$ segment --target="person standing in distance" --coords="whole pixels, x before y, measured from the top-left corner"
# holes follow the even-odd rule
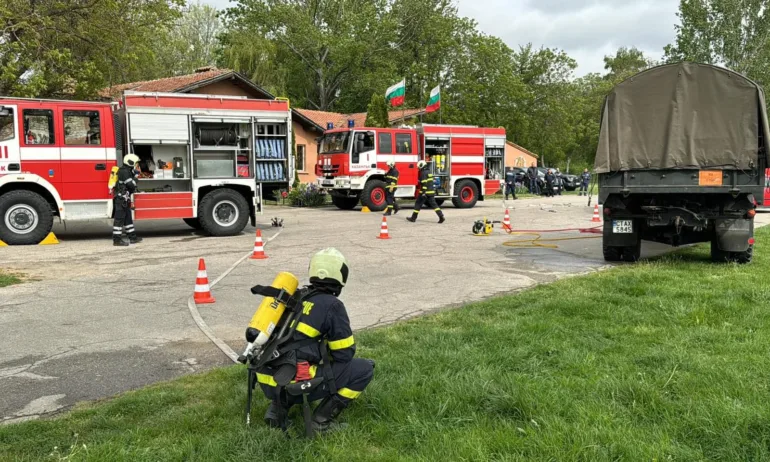
[[[426,203],[434,209],[439,218],[438,224],[446,221],[442,211],[436,202],[435,197],[435,188],[433,175],[429,172],[428,165],[425,161],[420,161],[416,164],[419,170],[419,182],[420,194],[416,201],[414,210],[412,216],[407,218],[407,221],[415,222],[422,206]]]
[[[505,200],[509,200],[507,199],[510,193],[515,201],[517,199],[515,189],[515,173],[513,169],[509,169],[505,175]]]
[[[135,169],[139,159],[135,154],[127,154],[124,159],[124,165],[119,168],[117,175],[117,183],[115,186],[113,194],[114,219],[113,228],[113,246],[127,246],[141,242],[142,238],[138,237],[134,227],[131,206],[131,197],[135,193],[137,186],[137,173]],[[122,239],[123,230],[127,234],[129,241],[127,242]]]
[[[529,193],[536,195],[540,195],[540,190],[538,182],[538,170],[534,161],[527,170],[527,176],[529,180]]]
[[[389,169],[385,176],[386,184],[386,199],[387,203],[385,216],[389,216],[393,214],[398,214],[399,208],[395,198],[395,191],[397,187],[399,175],[399,172],[395,166],[395,161],[391,161],[386,162]]]
[[[588,187],[590,183],[591,175],[586,167],[581,175],[581,182],[579,192],[579,196],[583,196],[584,191],[586,196],[588,195]]]

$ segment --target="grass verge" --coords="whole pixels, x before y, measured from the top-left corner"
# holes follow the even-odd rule
[[[12,285],[21,283],[20,275],[13,273],[6,272],[0,269],[0,288]]]
[[[361,356],[377,359],[375,379],[359,401],[342,415],[350,425],[346,430],[312,441],[288,440],[260,423],[267,401],[257,399],[253,428],[244,427],[245,374],[242,366],[224,368],[133,391],[100,403],[85,405],[60,418],[0,427],[0,460],[42,460],[74,454],[73,460],[433,460],[767,460],[770,456],[769,356],[770,344],[770,253],[762,245],[770,239],[770,229],[759,229],[755,263],[746,266],[710,264],[707,246],[686,249],[656,260],[572,279],[355,335]],[[300,427],[300,416],[294,411],[294,428]]]

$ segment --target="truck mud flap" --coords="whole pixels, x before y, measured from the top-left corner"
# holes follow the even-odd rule
[[[749,246],[749,240],[753,235],[753,219],[733,218],[724,218],[722,219],[715,219],[715,228],[716,240],[721,251],[732,252],[743,252],[747,250]]]
[[[605,219],[603,227],[603,245],[615,247],[626,247],[636,245],[640,238],[639,227],[640,220],[636,220],[629,218],[615,217]],[[613,226],[613,222],[627,222],[631,221],[631,232],[628,232],[627,227],[623,226],[619,227]],[[627,223],[617,223],[624,225]]]

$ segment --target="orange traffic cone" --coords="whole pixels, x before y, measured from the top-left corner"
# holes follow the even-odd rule
[[[214,303],[215,300],[210,291],[204,259],[200,258],[194,293],[194,303],[199,304]]]
[[[383,216],[381,225],[381,229],[380,234],[377,239],[390,239],[387,223],[386,218],[387,217]]]
[[[503,229],[507,231],[511,229],[511,225],[510,221],[509,210],[507,209],[505,210],[504,219],[502,225]]]
[[[595,204],[595,207],[593,213],[592,222],[601,222],[601,219],[599,213],[599,209],[598,204]]]
[[[261,230],[257,229],[254,248],[250,259],[266,259],[269,257],[265,254],[261,234]]]

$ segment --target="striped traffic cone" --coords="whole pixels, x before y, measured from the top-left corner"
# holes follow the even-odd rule
[[[601,222],[601,218],[599,214],[599,209],[598,204],[595,204],[595,207],[593,213],[592,220],[590,221],[595,222]]]
[[[510,221],[509,210],[507,209],[505,210],[504,219],[502,225],[503,229],[507,231],[511,229],[511,225]]]
[[[257,229],[254,248],[250,259],[267,259],[268,257],[264,251],[263,243],[261,234],[261,230]]]
[[[378,239],[390,239],[387,223],[386,217],[384,216],[382,217],[381,230]]]
[[[197,304],[215,303],[215,300],[210,291],[204,259],[200,258],[194,293],[194,302]]]

